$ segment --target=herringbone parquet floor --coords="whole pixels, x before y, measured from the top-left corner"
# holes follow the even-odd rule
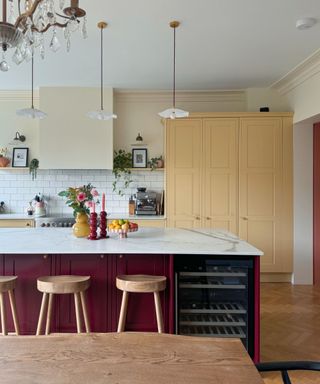
[[[308,286],[300,286],[283,283],[263,283],[261,286],[261,361],[302,360],[315,360],[320,361],[320,287]],[[320,384],[320,373],[310,372],[293,372],[290,376],[294,384]],[[273,373],[264,374],[264,381],[268,384],[277,384],[282,382],[278,375]]]

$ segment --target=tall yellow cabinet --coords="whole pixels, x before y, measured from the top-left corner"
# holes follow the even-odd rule
[[[261,268],[262,272],[288,274],[292,272],[292,113],[204,113],[194,114],[189,118],[166,121],[166,178],[167,226],[191,228],[203,227],[228,229],[264,251],[265,255],[261,258]]]

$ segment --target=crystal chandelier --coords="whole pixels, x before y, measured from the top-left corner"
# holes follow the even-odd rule
[[[55,53],[61,46],[56,34],[57,28],[63,28],[68,52],[71,47],[71,33],[76,31],[81,27],[83,38],[87,38],[86,21],[86,11],[79,7],[79,0],[70,0],[69,6],[65,6],[65,0],[59,0],[59,10],[56,10],[56,0],[2,0],[2,21],[0,21],[0,47],[2,50],[2,60],[0,63],[0,71],[9,71],[9,66],[5,58],[6,52],[10,49],[14,49],[12,60],[18,65],[24,61],[30,61],[34,52],[35,48],[39,48],[41,58],[45,58],[44,34],[48,31],[52,31],[49,48]]]

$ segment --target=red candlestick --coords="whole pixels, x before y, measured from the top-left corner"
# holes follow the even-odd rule
[[[105,193],[103,193],[102,196],[102,206],[101,209],[102,207],[102,212],[105,212]]]
[[[107,238],[106,221],[107,213],[105,211],[101,211],[100,214],[100,238]]]
[[[93,212],[91,213],[90,214],[90,233],[88,238],[91,240],[96,240],[97,238],[97,213]]]
[[[95,202],[93,202],[92,205],[92,213],[95,213]]]

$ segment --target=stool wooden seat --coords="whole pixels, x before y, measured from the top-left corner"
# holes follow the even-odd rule
[[[159,333],[163,333],[164,331],[163,319],[159,292],[165,290],[166,286],[166,277],[162,276],[144,275],[120,275],[116,277],[116,285],[118,289],[123,291],[120,314],[119,319],[118,328],[117,332],[122,332],[125,330],[125,326],[127,311],[129,293],[154,293],[154,297],[156,314],[158,330]]]
[[[13,320],[16,334],[19,335],[20,333],[19,325],[18,321],[14,291],[17,279],[17,276],[0,276],[0,311],[1,317],[2,335],[8,335],[6,323],[6,312],[4,300],[4,293],[8,292]]]
[[[85,292],[90,287],[90,276],[59,275],[61,276],[45,276],[37,279],[37,287],[40,292],[43,292],[43,294],[36,335],[40,335],[42,331],[42,324],[44,320],[46,309],[47,309],[45,334],[48,335],[50,332],[50,326],[53,301],[53,294],[74,294],[75,308],[77,328],[77,332],[80,333],[82,328],[80,312],[80,305],[82,308],[83,316],[85,325],[86,333],[90,333],[90,326],[86,303]]]

